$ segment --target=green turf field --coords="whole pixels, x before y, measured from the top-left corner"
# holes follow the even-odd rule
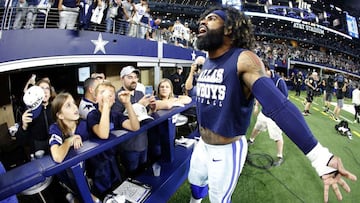
[[[323,202],[323,185],[321,180],[316,174],[309,161],[296,146],[284,135],[284,163],[280,166],[267,169],[260,169],[253,166],[247,162],[244,167],[235,191],[232,198],[232,202],[236,203],[241,202],[276,202],[283,203],[288,202],[295,203],[299,202],[314,203]],[[341,111],[341,119],[348,119],[353,136],[352,141],[344,136],[337,134],[334,127],[337,122],[333,120],[329,114],[323,113],[323,102],[322,97],[315,97],[313,104],[310,110],[312,114],[305,118],[317,139],[332,152],[341,157],[345,168],[351,171],[360,179],[360,124],[356,123],[352,123],[354,115],[344,110]],[[255,165],[262,166],[267,166],[268,161],[267,157],[276,158],[276,147],[274,142],[269,139],[267,132],[263,132],[257,138],[254,145],[249,146],[249,155],[254,161]],[[349,195],[342,189],[343,202],[356,203],[360,202],[360,181],[354,182],[347,180],[352,191]],[[169,201],[173,203],[185,202],[189,202],[190,192],[188,181],[186,181],[173,196]],[[295,97],[295,92],[289,92],[290,99],[302,112],[304,107],[303,104],[305,93],[303,91],[301,97]],[[331,190],[330,195],[330,202],[337,202],[335,194]],[[248,138],[256,119],[253,117],[247,136]],[[347,99],[345,103],[350,104],[351,100]],[[209,202],[208,198],[202,202]]]

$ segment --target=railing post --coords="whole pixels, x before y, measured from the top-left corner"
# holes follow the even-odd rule
[[[175,154],[174,142],[175,138],[176,131],[175,124],[173,121],[172,116],[171,116],[164,122],[160,124],[159,129],[160,129],[161,149],[162,158],[167,162],[173,162]]]
[[[47,28],[47,23],[49,15],[50,8],[48,6],[46,9],[45,19],[44,26],[43,28]]]
[[[86,177],[85,177],[83,168],[81,167],[81,163],[78,163],[78,164],[71,167],[71,171],[72,171],[74,178],[79,194],[81,197],[84,203],[93,203],[90,190],[88,184]]]

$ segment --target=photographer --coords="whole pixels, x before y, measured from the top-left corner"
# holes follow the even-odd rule
[[[314,80],[313,75],[313,73],[310,77],[305,80],[305,81],[307,92],[306,102],[303,114],[304,116],[308,116],[310,113],[311,115],[310,110],[309,112],[312,103],[315,91],[317,91],[318,90],[316,81]]]
[[[199,73],[200,74],[203,63],[204,65],[205,59],[203,56],[198,56],[195,60],[193,64],[191,66],[190,72],[186,80],[185,85],[185,90],[186,90],[188,95],[191,96],[196,96],[196,92],[194,91],[195,89],[193,88],[196,84]]]
[[[324,95],[325,93],[325,108],[324,112],[328,113],[331,104],[332,98],[332,96],[334,92],[334,80],[333,76],[329,75],[326,81]]]
[[[359,123],[360,119],[359,121],[360,109],[360,85],[356,83],[355,88],[352,92],[352,103],[354,106],[355,111],[354,116],[355,118],[354,123]]]
[[[344,99],[346,91],[347,91],[348,81],[342,74],[340,74],[336,76],[335,80],[336,96],[337,100],[337,104],[334,109],[333,114],[333,119],[338,122],[340,121],[339,118],[340,112],[344,104]]]
[[[303,84],[303,75],[301,71],[299,71],[294,78],[294,82],[293,80],[295,86],[295,90],[296,92],[295,96],[300,96],[301,92],[301,88]]]

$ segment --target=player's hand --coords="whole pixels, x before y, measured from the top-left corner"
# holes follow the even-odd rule
[[[346,170],[343,166],[341,159],[339,157],[333,156],[328,165],[330,167],[331,167],[338,170],[334,172],[329,174],[324,175],[321,177],[323,181],[324,185],[324,202],[328,202],[329,189],[330,187],[331,186],[336,195],[338,200],[342,200],[342,195],[339,188],[339,184],[346,192],[351,192],[349,185],[344,181],[343,177],[345,177],[351,180],[356,181],[357,177],[353,174]]]

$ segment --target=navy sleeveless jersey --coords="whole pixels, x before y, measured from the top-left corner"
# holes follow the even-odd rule
[[[240,135],[245,135],[248,127],[250,123],[250,119],[253,107],[254,99],[252,94],[250,98],[246,98],[243,91],[244,85],[243,81],[239,79],[237,72],[237,61],[239,56],[243,49],[236,48],[232,48],[225,54],[215,59],[206,59],[202,71],[199,76],[196,87],[196,97],[198,121],[201,126],[210,130],[224,137],[232,137]]]

